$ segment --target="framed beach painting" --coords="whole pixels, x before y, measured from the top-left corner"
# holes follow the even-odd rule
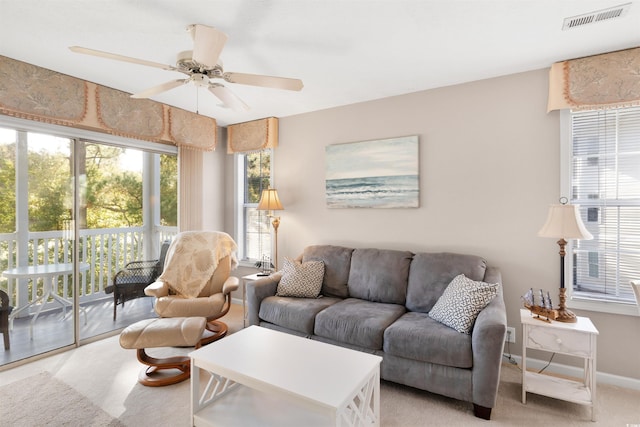
[[[326,203],[329,208],[418,208],[419,202],[418,135],[402,137],[331,145],[326,147]]]

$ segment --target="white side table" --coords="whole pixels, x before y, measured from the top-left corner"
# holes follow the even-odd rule
[[[261,273],[255,273],[248,275],[242,276],[242,287],[243,293],[242,297],[243,303],[243,327],[247,327],[247,316],[248,314],[246,308],[246,287],[247,283],[269,276],[259,275]]]
[[[529,310],[521,309],[520,313],[523,332],[522,367],[523,376],[522,381],[522,402],[526,404],[526,393],[529,392],[580,404],[591,406],[591,420],[595,421],[594,405],[596,396],[596,339],[599,332],[589,318],[577,316],[577,323],[566,323],[553,321],[547,322],[534,318]],[[535,372],[528,372],[526,368],[526,354],[527,348],[568,355],[584,359],[584,374],[581,382]]]

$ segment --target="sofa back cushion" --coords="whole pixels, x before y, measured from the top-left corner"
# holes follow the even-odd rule
[[[470,255],[447,253],[418,253],[413,258],[410,269],[407,289],[406,306],[408,310],[417,312],[428,313],[432,308],[452,280],[457,276],[461,274],[475,281],[483,281],[486,270],[486,261],[481,257]]]
[[[412,252],[406,251],[371,249],[355,249],[352,254],[348,285],[349,296],[375,302],[394,304],[405,304],[410,265],[413,256]]]
[[[321,292],[322,295],[333,297],[346,298],[349,296],[348,286],[349,274],[353,249],[344,247],[328,245],[307,246],[302,253],[302,262],[315,261],[323,261],[325,269]]]

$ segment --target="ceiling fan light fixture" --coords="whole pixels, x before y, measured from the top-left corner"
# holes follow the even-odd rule
[[[226,34],[221,31],[209,26],[197,24],[186,27],[193,39],[193,50],[182,51],[177,54],[176,66],[172,66],[122,55],[75,46],[69,48],[73,52],[142,65],[185,74],[188,78],[169,81],[132,95],[131,98],[147,98],[191,82],[197,87],[205,87],[215,96],[222,101],[223,105],[237,111],[247,111],[250,107],[229,89],[222,85],[211,81],[211,79],[221,79],[231,83],[246,85],[298,91],[303,88],[302,80],[279,77],[242,73],[224,73],[219,56],[228,38]]]
[[[206,74],[193,74],[191,78],[191,80],[196,86],[201,87],[205,87],[209,85],[209,78]]]

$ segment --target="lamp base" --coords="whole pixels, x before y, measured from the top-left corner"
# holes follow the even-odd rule
[[[566,288],[560,288],[559,298],[558,317],[554,320],[561,322],[569,323],[573,323],[577,322],[577,318],[575,314],[566,308]]]

